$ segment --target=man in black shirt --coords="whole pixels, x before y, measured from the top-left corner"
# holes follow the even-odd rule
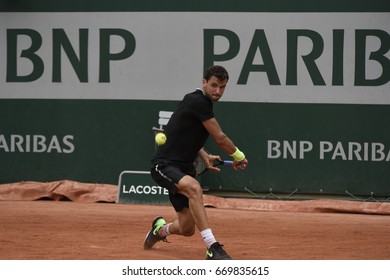
[[[202,158],[207,168],[218,173],[219,168],[213,166],[213,161],[222,159],[216,155],[210,155],[202,148],[210,134],[219,148],[234,159],[233,166],[235,170],[245,169],[248,162],[245,156],[222,130],[213,113],[213,103],[218,101],[222,97],[229,78],[227,71],[221,66],[211,66],[205,73],[202,83],[202,89],[198,89],[192,93],[186,94],[171,117],[164,131],[167,138],[166,143],[159,146],[152,160],[151,174],[156,183],[169,190],[169,198],[177,214],[177,220],[167,224],[161,216],[155,218],[152,223],[152,227],[145,238],[144,249],[151,249],[155,243],[161,240],[166,241],[166,237],[171,234],[190,236],[195,233],[195,226],[199,229],[207,248],[206,259],[232,259],[216,240],[210,228],[206,211],[203,202],[203,192],[199,183],[195,178],[195,169],[193,163],[198,155]]]

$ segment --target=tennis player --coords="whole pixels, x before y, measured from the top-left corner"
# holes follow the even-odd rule
[[[213,103],[218,101],[223,95],[229,79],[228,71],[221,66],[212,66],[205,72],[202,83],[202,89],[196,89],[193,93],[186,94],[171,117],[165,129],[167,140],[165,144],[158,147],[151,161],[151,175],[155,182],[169,191],[169,198],[177,214],[177,219],[169,224],[160,215],[154,219],[150,230],[147,234],[144,243],[144,249],[151,249],[159,241],[166,241],[166,237],[171,234],[186,236],[192,236],[195,232],[195,226],[198,228],[207,248],[206,259],[223,260],[231,258],[216,239],[209,225],[208,217],[203,202],[203,192],[200,184],[195,178],[194,161],[198,154],[205,163],[206,167],[215,172],[221,171],[218,167],[213,167],[213,161],[217,159],[221,160],[220,156],[207,154],[203,147],[210,134],[220,150],[234,158],[233,166],[235,170],[245,169],[248,163],[244,153],[237,148],[232,141],[222,130],[213,113]]]

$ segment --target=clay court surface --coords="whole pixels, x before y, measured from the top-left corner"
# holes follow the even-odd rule
[[[0,259],[49,260],[111,260],[183,260],[204,259],[205,248],[198,232],[192,237],[169,236],[168,243],[159,242],[152,250],[146,251],[142,248],[144,237],[150,226],[151,222],[156,215],[162,215],[168,222],[176,216],[171,206],[136,205],[109,203],[84,203],[65,201],[39,200],[37,201],[0,201]],[[297,210],[267,211],[221,208],[207,208],[211,226],[215,235],[234,259],[269,260],[353,260],[361,259],[380,260],[390,260],[390,215],[376,214],[342,213],[333,210],[314,212]]]

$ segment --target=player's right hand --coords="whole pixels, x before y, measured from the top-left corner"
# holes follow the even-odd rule
[[[248,161],[245,157],[245,159],[241,161],[234,161],[233,164],[233,168],[236,170],[242,170],[246,169],[247,165],[248,165]]]

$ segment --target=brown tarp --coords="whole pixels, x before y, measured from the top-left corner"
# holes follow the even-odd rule
[[[272,200],[241,198],[225,198],[214,196],[204,195],[204,204],[209,207],[263,211],[294,212],[329,212],[375,214],[390,215],[390,202],[378,202],[338,200],[328,200],[322,199],[298,201]],[[104,202],[116,202],[118,188],[116,185],[104,184],[82,183],[67,180],[59,181],[43,183],[41,182],[23,182],[0,185],[0,201],[29,201],[46,199],[58,201],[69,201],[85,203]]]

